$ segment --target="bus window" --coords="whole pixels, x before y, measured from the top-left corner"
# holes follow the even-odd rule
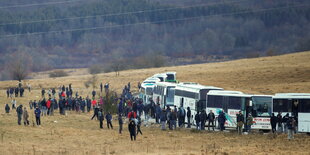
[[[303,112],[308,113],[310,112],[310,99],[300,99],[299,102],[299,106],[298,104],[299,108],[299,112]]]
[[[209,95],[208,98],[207,107],[214,108],[222,108],[223,106],[223,96],[217,96]]]
[[[229,97],[228,100],[228,107],[226,108],[231,109],[238,109],[239,110],[240,109],[241,111],[242,98],[240,97]]]
[[[265,97],[257,96],[252,98],[253,102],[253,107],[252,112],[257,116],[271,116],[271,112],[272,98],[270,97]]]
[[[274,99],[273,106],[273,112],[292,112],[292,106],[291,101],[290,101],[286,99]]]

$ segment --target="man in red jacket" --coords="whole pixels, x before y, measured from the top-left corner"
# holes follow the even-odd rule
[[[128,113],[128,116],[129,120],[135,119],[137,117],[136,113],[132,110],[132,111]]]
[[[46,106],[48,110],[47,115],[50,115],[51,101],[51,99],[48,99],[47,103],[46,101]]]

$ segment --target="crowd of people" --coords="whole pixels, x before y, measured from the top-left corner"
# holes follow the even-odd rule
[[[131,140],[136,140],[136,136],[142,133],[141,126],[143,121],[144,125],[146,126],[150,125],[150,118],[154,119],[156,124],[160,124],[161,130],[166,130],[167,125],[169,130],[174,130],[177,128],[192,128],[194,125],[197,130],[205,130],[206,125],[209,130],[215,131],[216,120],[220,131],[225,130],[225,124],[227,115],[221,110],[217,118],[211,109],[208,114],[204,109],[194,114],[190,108],[171,106],[162,107],[151,99],[150,98],[148,104],[143,103],[143,100],[132,95],[130,81],[124,88],[119,98],[116,98],[113,104],[117,104],[117,118],[119,125],[118,133],[122,134],[124,119],[128,118],[128,129]],[[103,87],[105,92],[105,97],[109,96],[109,82],[104,85],[101,82],[99,94],[96,99],[97,92],[94,90],[91,92],[92,98],[88,96],[84,97],[80,96],[77,91],[73,94],[72,84],[67,87],[63,86],[58,87],[58,99],[56,99],[56,89],[54,88],[41,90],[41,99],[39,100],[29,101],[29,107],[33,112],[36,120],[34,125],[41,126],[41,116],[53,116],[55,111],[58,110],[60,115],[67,115],[67,111],[74,111],[77,113],[88,113],[92,110],[94,113],[90,120],[96,119],[99,123],[99,128],[102,129],[104,119],[106,119],[106,124],[108,129],[113,129],[113,118],[111,112],[104,108],[104,97],[102,97]],[[277,127],[278,131],[288,133],[288,138],[292,140],[295,129],[295,121],[288,114],[282,117],[280,112],[277,116],[272,115],[271,120],[272,132],[275,132]],[[241,134],[245,130],[250,133],[253,122],[253,118],[250,114],[245,118],[241,111],[236,116],[236,124],[238,133]],[[16,100],[12,99],[12,109],[16,109],[18,126],[22,124],[22,119],[25,126],[30,125],[29,118],[29,114],[26,107],[22,105],[16,106]],[[11,108],[7,103],[5,107],[6,114],[10,112]],[[139,82],[138,87],[142,85]]]
[[[296,133],[296,129],[297,123],[295,118],[294,117],[290,117],[288,112],[285,116],[282,117],[282,113],[280,111],[276,117],[274,113],[273,112],[270,121],[272,129],[273,134],[274,133],[278,132],[279,133],[283,133],[288,134],[288,139],[293,139],[294,137],[294,133]]]

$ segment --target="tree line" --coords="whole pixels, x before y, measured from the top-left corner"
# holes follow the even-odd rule
[[[30,57],[25,60],[27,64],[31,64],[27,70],[40,71],[55,68],[75,68],[99,65],[106,71],[111,71],[132,68],[160,67],[164,65],[175,65],[204,62],[219,61],[224,58],[233,59],[279,54],[308,50],[310,49],[310,11],[309,7],[289,7],[296,5],[306,5],[307,1],[302,0],[296,1],[260,1],[256,0],[239,3],[218,3],[218,5],[203,5],[195,7],[182,7],[178,6],[190,6],[190,4],[197,4],[198,0],[193,0],[186,3],[182,1],[174,4],[167,4],[160,0],[116,0],[91,1],[73,5],[57,5],[38,7],[34,9],[28,8],[0,9],[0,49],[1,79],[7,79],[11,78],[4,67],[15,61],[12,54],[22,53],[23,57]],[[94,27],[108,27],[102,29],[61,32],[70,29],[81,29]],[[196,18],[189,20],[179,20],[168,22],[157,22],[197,17],[206,16],[202,18]],[[258,9],[272,9],[268,11],[254,12]],[[47,19],[61,19],[71,17],[70,19],[51,21]],[[36,21],[41,19],[41,22],[23,23],[23,21]],[[198,2],[218,2],[211,0],[201,0]],[[24,34],[20,36],[8,37],[6,35],[18,35]],[[280,7],[288,7],[284,9],[273,9]],[[183,61],[187,57],[192,61]],[[157,11],[141,11],[142,10],[159,10]],[[175,9],[167,9],[172,7],[179,7]],[[44,34],[32,35],[39,32]],[[5,24],[7,23],[21,23],[19,24]],[[138,24],[147,22],[151,24]],[[7,4],[8,0],[1,3]],[[38,2],[28,0],[26,2]],[[77,18],[87,16],[89,18]],[[241,14],[237,12],[248,12]]]

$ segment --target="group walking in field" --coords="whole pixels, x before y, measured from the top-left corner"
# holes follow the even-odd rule
[[[56,110],[61,115],[68,115],[68,111],[77,113],[77,114],[94,112],[90,120],[97,119],[100,129],[104,129],[104,120],[106,120],[106,128],[113,130],[113,117],[111,109],[105,108],[105,107],[113,105],[116,107],[116,119],[118,123],[118,130],[119,134],[123,134],[123,126],[124,122],[128,122],[128,129],[131,140],[136,140],[137,136],[143,133],[141,128],[143,124],[147,127],[154,123],[159,125],[161,130],[174,130],[178,128],[186,128],[200,130],[206,130],[213,131],[217,130],[221,131],[225,131],[225,124],[228,118],[224,111],[219,111],[217,117],[212,110],[207,111],[205,110],[192,111],[190,107],[186,107],[173,105],[169,106],[162,106],[151,98],[146,103],[140,98],[132,94],[130,81],[123,89],[121,94],[119,96],[111,91],[109,83],[104,84],[100,83],[100,91],[93,90],[91,93],[91,99],[89,96],[83,97],[79,94],[77,90],[74,94],[71,83],[68,87],[60,86],[57,93],[55,88],[41,90],[41,99],[37,100],[30,100],[28,104],[30,110],[35,118],[35,122],[33,121],[33,125],[41,126],[41,117],[53,116]],[[287,133],[289,139],[293,139],[293,135],[296,131],[296,121],[287,114],[282,117],[281,112],[276,116],[273,114],[270,121],[272,132]],[[16,110],[17,116],[17,121],[18,125],[24,124],[26,126],[30,125],[29,119],[30,115],[26,106],[21,104],[17,106],[16,98],[12,97],[11,107],[8,103],[5,106],[5,112],[9,114],[12,109]],[[240,110],[236,115],[236,128],[238,133],[241,134],[246,131],[246,132],[251,133],[251,127],[254,121],[251,113],[245,117]],[[11,89],[8,89],[8,97],[11,97]],[[137,86],[140,90],[142,85],[139,82]],[[112,103],[106,103],[111,97]]]

